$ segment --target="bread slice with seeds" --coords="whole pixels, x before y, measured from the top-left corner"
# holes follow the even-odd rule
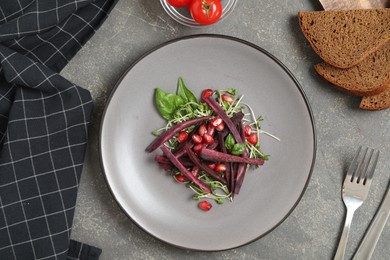
[[[323,11],[305,12],[298,12],[299,23],[302,31],[316,53],[326,62],[338,68],[349,68],[361,62],[369,55],[377,50],[390,41],[390,8],[383,8],[379,9],[336,10]]]

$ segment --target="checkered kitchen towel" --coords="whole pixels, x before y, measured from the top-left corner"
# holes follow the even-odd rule
[[[92,108],[91,94],[86,90],[73,84],[57,74],[76,53],[102,23],[117,0],[0,0],[0,259],[98,259],[102,250],[71,240],[70,236],[77,194],[87,140],[87,127]]]

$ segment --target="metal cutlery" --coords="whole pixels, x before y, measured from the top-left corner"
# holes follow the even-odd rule
[[[390,214],[390,182],[385,196],[382,201],[381,205],[369,227],[358,249],[354,256],[353,260],[366,260],[370,259],[374,251],[377,242],[380,236]]]
[[[379,152],[369,148],[362,149],[360,146],[350,166],[344,181],[342,189],[342,198],[347,210],[344,227],[334,259],[342,259],[344,258],[350,227],[355,210],[360,207],[367,196],[371,183],[372,178],[379,156]]]

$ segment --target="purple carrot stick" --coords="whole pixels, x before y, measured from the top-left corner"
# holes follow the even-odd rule
[[[237,165],[237,163],[230,163],[231,171],[230,179],[229,181],[231,193],[232,197],[233,197],[235,193],[234,193],[236,182]]]
[[[167,158],[171,161],[173,165],[181,171],[189,180],[197,185],[206,192],[208,193],[212,193],[211,189],[205,184],[197,178],[179,162],[179,161],[170,151],[166,146],[162,146],[161,149]]]
[[[245,163],[240,163],[237,168],[234,191],[235,194],[239,194],[242,184],[243,183],[247,168],[247,164]],[[244,127],[244,126],[241,120],[239,127],[240,133],[243,140],[245,140],[245,136],[243,131]],[[248,157],[248,153],[246,149],[241,156],[242,157]]]
[[[240,190],[244,180],[244,178],[246,171],[247,167],[246,164],[239,164],[237,171],[237,176],[236,176],[234,192],[235,194],[239,194]],[[241,165],[241,169],[239,168]]]
[[[213,150],[208,149],[203,147],[199,154],[202,159],[214,162],[230,162],[243,163],[259,165],[263,165],[264,163],[264,159],[262,158],[247,158],[224,153]]]
[[[240,111],[238,112],[237,112],[230,118],[234,125],[239,125],[242,120],[244,116],[244,113]],[[224,130],[220,132],[222,135],[224,139],[229,133],[229,128],[225,128]],[[243,137],[242,140],[245,140]]]
[[[213,111],[217,113],[220,118],[224,121],[226,125],[229,129],[233,135],[236,141],[236,142],[240,143],[244,142],[243,141],[239,132],[236,126],[235,125],[225,112],[218,103],[211,95],[209,98],[203,99],[211,108]]]
[[[216,180],[220,181],[221,183],[226,184],[226,180],[223,178],[216,172],[208,167],[206,164],[202,163],[192,150],[188,147],[186,147],[187,154],[192,162],[193,162],[195,166],[196,166],[205,172],[209,175]]]
[[[202,117],[191,120],[186,121],[182,123],[180,123],[174,126],[156,138],[145,150],[147,152],[152,152],[163,144],[171,138],[178,132],[186,128],[199,123],[209,120],[212,117],[208,116],[204,116],[206,117]]]
[[[224,133],[220,132],[218,134],[218,140],[220,151],[224,152],[222,153],[227,153],[227,149],[225,145],[224,138],[226,136]],[[224,176],[227,183],[229,189],[231,188],[230,181],[230,176],[232,171],[231,168],[231,163],[226,163],[226,168]],[[232,189],[231,191],[233,192]]]

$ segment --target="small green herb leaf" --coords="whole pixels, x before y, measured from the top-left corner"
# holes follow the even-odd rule
[[[155,102],[156,106],[162,117],[168,120],[171,120],[176,110],[186,103],[185,102],[183,98],[177,95],[166,92],[158,88],[157,88],[155,92]]]
[[[260,122],[264,120],[264,116],[262,115],[260,115],[256,121],[259,122]]]
[[[234,96],[236,96],[237,92],[236,90],[232,88],[229,88],[225,91],[228,93]]]
[[[232,134],[228,134],[225,140],[225,147],[230,151],[232,150],[234,145],[235,145],[235,139],[233,135]]]
[[[225,201],[221,198],[215,198],[214,201],[219,204],[223,204],[224,202]]]
[[[198,103],[197,99],[193,93],[187,88],[182,78],[180,76],[178,80],[177,95],[178,95],[184,99],[184,101],[189,102],[191,102]]]
[[[234,155],[242,155],[244,153],[246,146],[246,144],[244,143],[236,143],[231,150],[231,153]]]

